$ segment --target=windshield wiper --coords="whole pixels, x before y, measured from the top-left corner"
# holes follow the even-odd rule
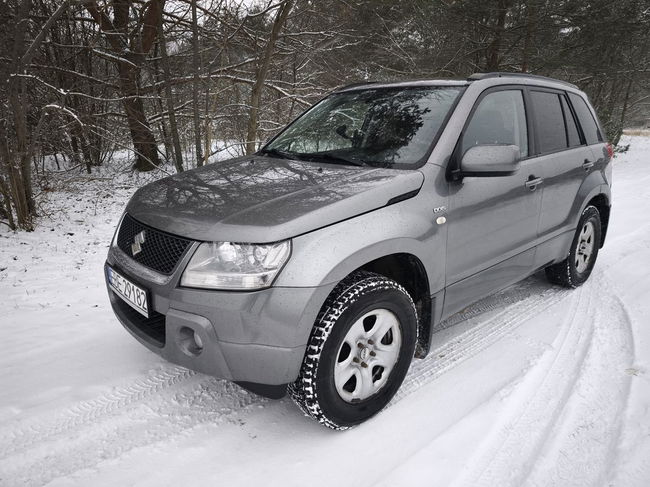
[[[293,159],[295,158],[294,154],[278,150],[279,149],[272,148],[270,149],[262,149],[260,152],[261,154],[273,156],[280,158],[287,159]]]
[[[367,164],[362,161],[357,159],[348,158],[341,156],[336,155],[329,153],[298,153],[294,156],[301,159],[306,159],[312,161],[320,161],[328,163],[343,164],[347,164],[357,166],[363,166]]]

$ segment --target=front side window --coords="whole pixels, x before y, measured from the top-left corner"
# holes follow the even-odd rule
[[[528,156],[528,135],[525,109],[522,90],[502,90],[489,93],[480,101],[471,119],[464,132],[462,144],[462,154],[475,145],[484,145],[505,144],[518,146],[522,158]]]
[[[365,164],[379,167],[412,168],[419,167],[427,156],[448,114],[462,91],[463,87],[401,87],[370,89],[333,94],[310,109],[262,149],[261,153],[298,159],[356,164]]]

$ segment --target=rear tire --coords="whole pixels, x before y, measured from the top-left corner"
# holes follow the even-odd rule
[[[367,272],[357,272],[340,282],[331,293],[319,313],[308,344],[299,377],[289,388],[290,395],[304,413],[329,428],[343,430],[363,422],[383,409],[398,390],[406,374],[413,356],[417,339],[417,312],[411,297],[401,285],[383,276]]]
[[[588,206],[582,214],[567,258],[561,262],[550,266],[545,269],[547,278],[550,282],[569,288],[575,288],[581,285],[589,278],[596,261],[601,241],[601,223],[599,211],[593,206]]]

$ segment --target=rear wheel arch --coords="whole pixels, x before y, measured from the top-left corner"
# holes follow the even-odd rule
[[[568,255],[564,260],[546,267],[545,271],[548,281],[569,288],[575,288],[583,284],[590,276],[597,258],[601,240],[601,229],[602,225],[598,209],[592,205],[588,205],[582,212]]]
[[[601,229],[600,248],[603,247],[608,227],[611,209],[611,204],[608,196],[603,193],[601,193],[591,198],[586,204],[585,208],[589,206],[594,206],[598,211],[600,215],[601,225]]]

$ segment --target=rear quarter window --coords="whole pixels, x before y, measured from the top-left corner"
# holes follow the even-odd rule
[[[591,111],[583,98],[578,95],[569,92],[569,98],[578,118],[580,124],[586,140],[586,144],[595,144],[603,141],[603,139],[599,129]]]
[[[567,138],[564,118],[559,95],[557,93],[536,91],[532,91],[531,96],[534,107],[534,111],[538,138],[541,153],[553,152],[567,148]]]
[[[569,106],[565,95],[561,96],[562,107],[566,123],[567,131],[567,139],[569,147],[575,147],[581,145],[581,142],[578,130],[574,116]]]

